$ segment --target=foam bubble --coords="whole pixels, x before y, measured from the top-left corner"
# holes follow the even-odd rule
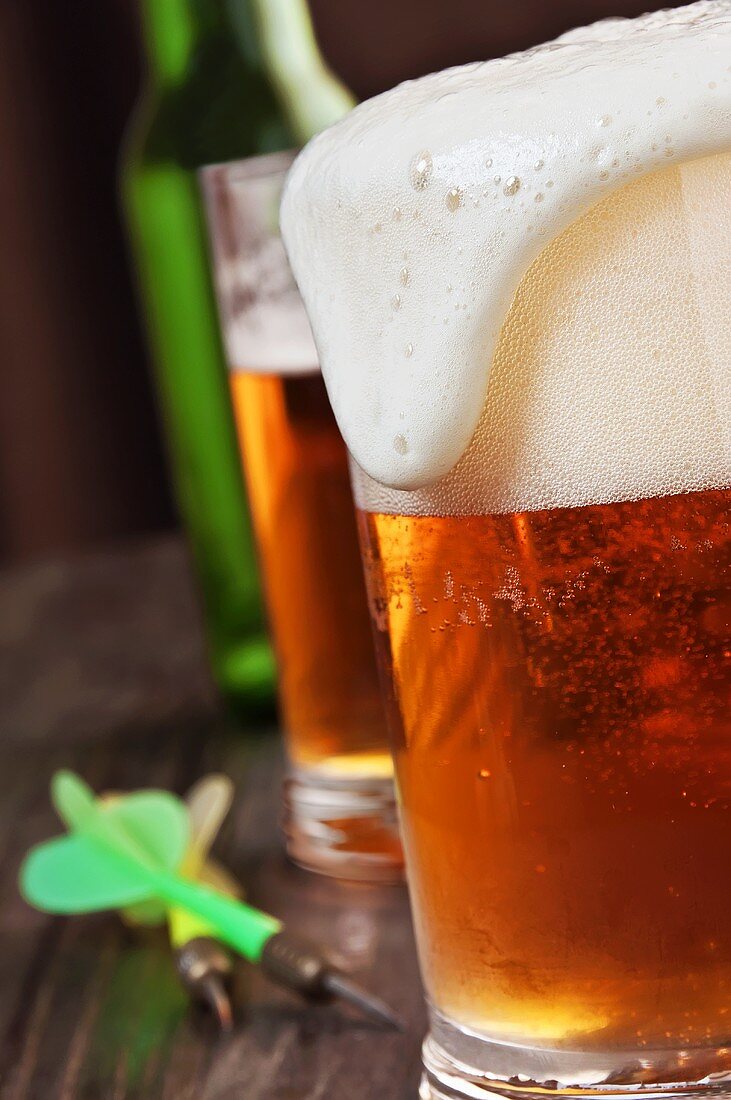
[[[728,274],[712,276],[723,238],[731,250],[727,157],[707,185],[697,167],[731,146],[731,10],[726,0],[707,0],[684,9],[655,13],[638,20],[611,20],[570,33],[553,44],[500,60],[453,69],[406,84],[357,108],[348,118],[312,141],[290,173],[281,214],[286,245],[311,319],[331,400],[347,444],[368,478],[394,491],[430,487],[415,496],[436,498],[448,482],[465,500],[442,499],[443,510],[508,510],[613,499],[705,486],[728,474],[728,451],[721,455],[721,373],[728,370]],[[603,238],[601,220],[580,248],[571,230],[614,199],[620,204],[609,212],[621,249]],[[633,187],[667,188],[660,178],[688,203],[667,202],[655,237],[645,231],[657,212]],[[536,289],[534,264],[546,248],[567,246],[573,248],[561,270],[552,254]],[[409,275],[396,312],[389,303],[407,251]],[[681,341],[681,357],[652,341],[663,328]],[[444,284],[453,285],[460,309],[444,314]],[[526,353],[550,339],[544,358],[527,370]],[[718,230],[710,231],[693,196],[701,193]],[[393,492],[393,507],[405,511],[407,493]],[[646,302],[659,288],[668,294],[647,312]],[[454,488],[455,464],[472,488]],[[454,191],[462,200],[455,210],[444,199]],[[420,352],[406,359],[403,349],[414,341]],[[675,301],[679,279],[689,302]],[[382,234],[368,233],[374,221],[383,221]],[[642,233],[643,255],[631,231]],[[395,206],[404,216],[386,222]],[[608,278],[612,265],[626,275]],[[624,293],[624,314],[614,307]]]

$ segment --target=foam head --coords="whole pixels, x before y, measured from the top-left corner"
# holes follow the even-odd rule
[[[291,172],[281,212],[285,241],[311,320],[328,389],[345,439],[364,475],[355,480],[360,502],[408,512],[430,505],[440,511],[513,510],[643,496],[726,483],[730,473],[727,422],[731,247],[731,113],[731,10],[727,3],[709,2],[632,21],[612,20],[521,55],[425,77],[365,104],[306,148]]]
[[[279,232],[278,209],[285,177],[292,162],[292,154],[278,153],[203,168],[199,174],[209,232],[210,247],[222,330],[229,368],[233,371],[291,374],[309,373],[318,370],[317,358],[309,323],[289,266]]]

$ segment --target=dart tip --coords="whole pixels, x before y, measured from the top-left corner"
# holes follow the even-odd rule
[[[229,1033],[233,1027],[233,1013],[230,998],[220,977],[211,973],[200,981],[198,987],[198,994],[200,998],[210,1009],[215,1017],[222,1032]]]
[[[391,1029],[402,1032],[406,1029],[403,1020],[382,1000],[359,986],[338,972],[330,971],[323,977],[323,987],[332,995],[341,997],[359,1009],[366,1015]]]

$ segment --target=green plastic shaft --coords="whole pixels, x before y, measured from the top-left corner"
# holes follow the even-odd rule
[[[252,962],[258,963],[266,942],[276,933],[282,929],[282,923],[275,918],[240,901],[225,896],[198,884],[170,875],[156,874],[150,878],[154,881],[155,894],[168,903],[182,908],[206,921],[215,937]]]

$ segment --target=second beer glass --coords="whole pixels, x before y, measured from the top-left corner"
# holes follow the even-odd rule
[[[229,364],[231,392],[279,672],[281,710],[291,768],[285,791],[285,827],[289,854],[302,866],[339,876],[380,881],[400,878],[402,858],[393,798],[392,769],[378,684],[345,450],[328,401],[307,319],[291,276],[278,231],[278,203],[290,156],[284,154],[204,169],[202,175],[222,324]]]

